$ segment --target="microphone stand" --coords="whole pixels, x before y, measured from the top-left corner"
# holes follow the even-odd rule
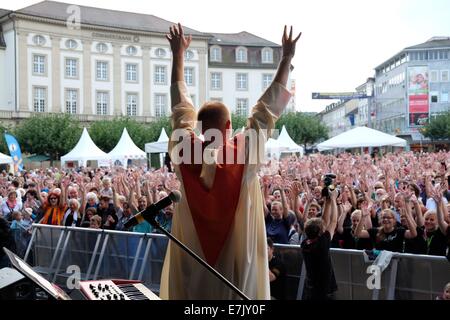
[[[186,246],[174,236],[160,225],[155,219],[155,216],[152,216],[148,221],[151,225],[159,230],[163,233],[169,238],[173,241],[186,252],[190,255],[198,262],[206,268],[219,279],[224,283],[244,300],[250,300],[246,295],[235,286],[231,282],[218,272],[189,248]]]

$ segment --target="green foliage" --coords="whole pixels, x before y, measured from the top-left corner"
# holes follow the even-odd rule
[[[22,152],[41,154],[47,155],[53,160],[59,159],[59,157],[69,152],[76,144],[81,135],[82,129],[77,120],[66,114],[62,115],[36,115],[21,122],[14,132],[17,139],[21,147]]]
[[[0,128],[2,137],[0,140],[0,152],[4,154],[9,155],[9,150],[7,146],[6,141],[3,134],[6,132],[12,133],[14,135],[13,131],[11,127],[2,123],[0,123]]]
[[[144,124],[136,121],[128,117],[124,118],[116,118],[112,120],[103,120],[94,122],[89,129],[89,133],[95,144],[106,153],[110,152],[117,144],[122,134],[124,128],[126,128],[131,138],[138,147],[144,150],[145,146],[145,143],[156,141],[159,137],[162,128],[163,126],[170,137],[171,129],[169,118],[161,118],[156,121],[149,124]]]
[[[309,144],[313,144],[321,139],[328,139],[328,130],[320,121],[316,116],[299,112],[291,112],[282,115],[278,120],[276,124],[276,129],[281,130],[284,125],[292,139],[298,144],[302,145],[306,147]]]
[[[433,139],[450,139],[450,112],[446,112],[433,119],[426,125],[421,129],[422,134],[426,137]]]
[[[233,131],[239,130],[243,127],[246,127],[247,125],[247,117],[245,116],[234,113],[232,113],[231,116],[231,120]]]

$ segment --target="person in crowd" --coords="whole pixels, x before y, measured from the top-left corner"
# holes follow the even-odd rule
[[[111,198],[105,195],[102,195],[99,200],[99,205],[97,209],[97,215],[98,215],[103,218],[102,219],[102,228],[106,229],[115,230],[118,220],[118,219],[115,208],[113,203],[110,202]]]
[[[278,256],[274,254],[274,245],[273,241],[269,238],[267,238],[267,245],[269,266],[269,270],[270,290],[271,298],[277,300],[286,300],[286,269],[284,264]]]
[[[12,213],[15,212],[21,211],[23,206],[22,201],[18,201],[17,194],[16,190],[10,190],[8,193],[7,199],[3,200],[1,207],[1,211],[0,214],[6,219],[10,221],[12,221]]]
[[[388,209],[383,210],[381,214],[381,227],[377,228],[372,228],[368,230],[364,230],[364,225],[370,214],[368,211],[363,211],[363,217],[360,222],[359,222],[355,232],[356,237],[361,238],[370,238],[376,250],[386,250],[394,252],[403,252],[403,245],[404,239],[414,239],[417,235],[416,224],[411,214],[411,208],[409,204],[409,199],[405,199],[404,195],[400,194],[396,201],[398,201],[398,207],[401,211],[401,215],[406,219],[408,229],[397,226],[396,219],[396,215],[392,210]]]
[[[90,218],[90,228],[95,229],[100,229],[102,226],[102,218],[100,216],[96,215],[95,215]]]
[[[325,199],[325,207],[323,217],[310,219],[305,223],[305,230],[306,238],[301,245],[303,257],[306,269],[305,300],[328,300],[334,298],[334,294],[337,289],[337,284],[335,279],[333,267],[330,255],[330,249],[331,243],[337,224],[337,217],[338,213],[337,202],[338,193],[336,189],[330,192],[330,198]]]
[[[81,225],[82,220],[82,216],[79,211],[80,205],[79,201],[75,198],[71,198],[68,202],[68,207],[64,214],[63,223],[61,224],[65,226],[76,227],[80,227]]]
[[[123,231],[130,231],[129,229],[125,227],[125,224],[133,217],[132,210],[128,202],[123,202],[122,205],[121,215],[116,226],[116,230]]]
[[[16,251],[16,246],[14,236],[12,232],[11,231],[9,222],[4,218],[0,215],[0,248],[6,248],[14,252]],[[0,269],[9,266],[9,260],[5,253],[3,249],[1,249],[0,252]]]
[[[42,224],[57,225],[62,225],[64,214],[67,208],[66,201],[65,192],[68,186],[68,180],[64,180],[64,185],[60,193],[52,191],[45,202],[41,201],[42,205],[41,207],[43,212],[43,218],[38,222]],[[40,195],[40,189],[38,193]],[[38,187],[41,189],[41,186]]]

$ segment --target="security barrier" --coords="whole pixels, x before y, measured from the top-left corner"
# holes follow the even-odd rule
[[[127,279],[140,280],[154,292],[159,293],[160,277],[168,240],[163,234],[147,234],[106,230],[41,225],[35,224],[25,256],[25,260],[31,263],[36,271],[46,276],[48,280],[66,288],[73,271],[67,272],[69,266],[76,266],[80,272],[81,280],[110,279]],[[431,300],[441,294],[445,284],[450,281],[450,264],[445,257],[402,254],[394,254],[389,265],[378,280],[370,267],[371,263],[365,263],[363,251],[352,250],[330,249],[338,288],[336,300]],[[300,246],[275,245],[275,254],[279,255],[286,268],[286,297],[291,300],[302,299],[306,275]]]

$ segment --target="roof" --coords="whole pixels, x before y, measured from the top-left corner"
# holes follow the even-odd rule
[[[241,31],[243,32],[229,34],[223,33],[210,33],[214,38],[210,40],[210,44],[225,45],[239,45],[250,46],[273,47],[280,47],[280,45],[264,39],[245,31]]]
[[[426,49],[441,48],[450,47],[450,37],[435,37],[433,38],[432,38],[426,42],[421,44],[405,48],[405,50],[418,49]]]
[[[3,9],[0,8],[0,18],[6,15],[11,12],[11,10]]]
[[[167,33],[169,29],[174,23],[152,15],[128,12],[99,8],[77,5],[80,9],[81,23],[84,24],[108,27],[127,29],[139,31],[162,33]],[[52,19],[66,21],[69,15],[66,11],[68,6],[73,5],[67,3],[52,1],[43,1],[16,11],[16,13]],[[209,35],[190,28],[184,27],[186,34],[209,37]]]

